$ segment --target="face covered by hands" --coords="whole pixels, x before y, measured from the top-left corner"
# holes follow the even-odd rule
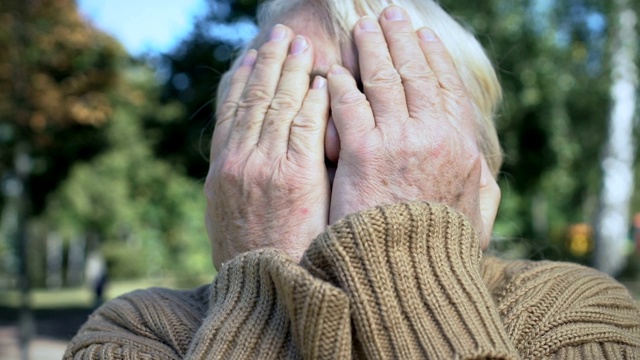
[[[216,125],[211,148],[211,164],[205,187],[207,199],[207,228],[212,244],[216,267],[240,253],[266,247],[279,248],[298,260],[312,240],[330,224],[351,213],[382,204],[410,201],[429,201],[447,204],[467,215],[478,230],[482,247],[488,244],[500,197],[500,191],[476,143],[474,109],[448,53],[438,38],[428,28],[415,32],[405,11],[395,5],[386,9],[378,21],[364,17],[355,26],[354,33],[363,91],[359,89],[356,80],[346,68],[338,65],[328,66],[320,60],[330,58],[322,51],[314,51],[312,44],[317,42],[317,33],[305,34],[309,26],[293,29],[307,36],[295,36],[290,28],[280,25],[273,29],[270,39],[257,51],[249,51],[234,74],[226,97],[218,108]],[[331,192],[325,162],[325,153],[337,166]],[[326,72],[329,84],[319,76],[309,85],[311,72]],[[327,132],[325,152],[325,133],[330,112],[335,126]]]

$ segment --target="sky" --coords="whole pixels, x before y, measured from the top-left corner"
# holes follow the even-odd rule
[[[168,52],[183,38],[191,31],[196,16],[204,13],[206,9],[206,0],[77,0],[80,11],[88,20],[98,28],[110,34],[120,41],[130,53],[135,56],[144,54],[149,52],[154,53]]]

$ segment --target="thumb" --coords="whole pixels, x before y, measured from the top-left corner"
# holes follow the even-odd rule
[[[480,246],[482,250],[486,249],[489,245],[495,220],[501,199],[501,191],[488,165],[484,156],[481,158],[482,165],[479,200],[480,204],[480,210],[483,226],[483,232],[480,239]]]

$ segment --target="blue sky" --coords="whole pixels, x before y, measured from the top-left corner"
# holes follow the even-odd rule
[[[100,29],[110,34],[120,41],[132,55],[139,55],[149,52],[168,52],[184,37],[189,33],[192,28],[195,17],[206,12],[206,0],[77,0],[80,11],[90,22]]]

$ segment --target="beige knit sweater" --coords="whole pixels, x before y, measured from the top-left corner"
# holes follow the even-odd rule
[[[64,359],[425,359],[534,359],[547,358],[570,359],[640,359],[640,308],[623,287],[610,278],[591,269],[577,265],[549,262],[505,261],[481,256],[474,230],[466,219],[446,206],[412,203],[381,207],[350,216],[333,226],[315,240],[299,265],[280,251],[266,249],[244,254],[225,264],[212,285],[186,291],[155,289],[137,291],[109,302],[95,312],[70,344]]]

